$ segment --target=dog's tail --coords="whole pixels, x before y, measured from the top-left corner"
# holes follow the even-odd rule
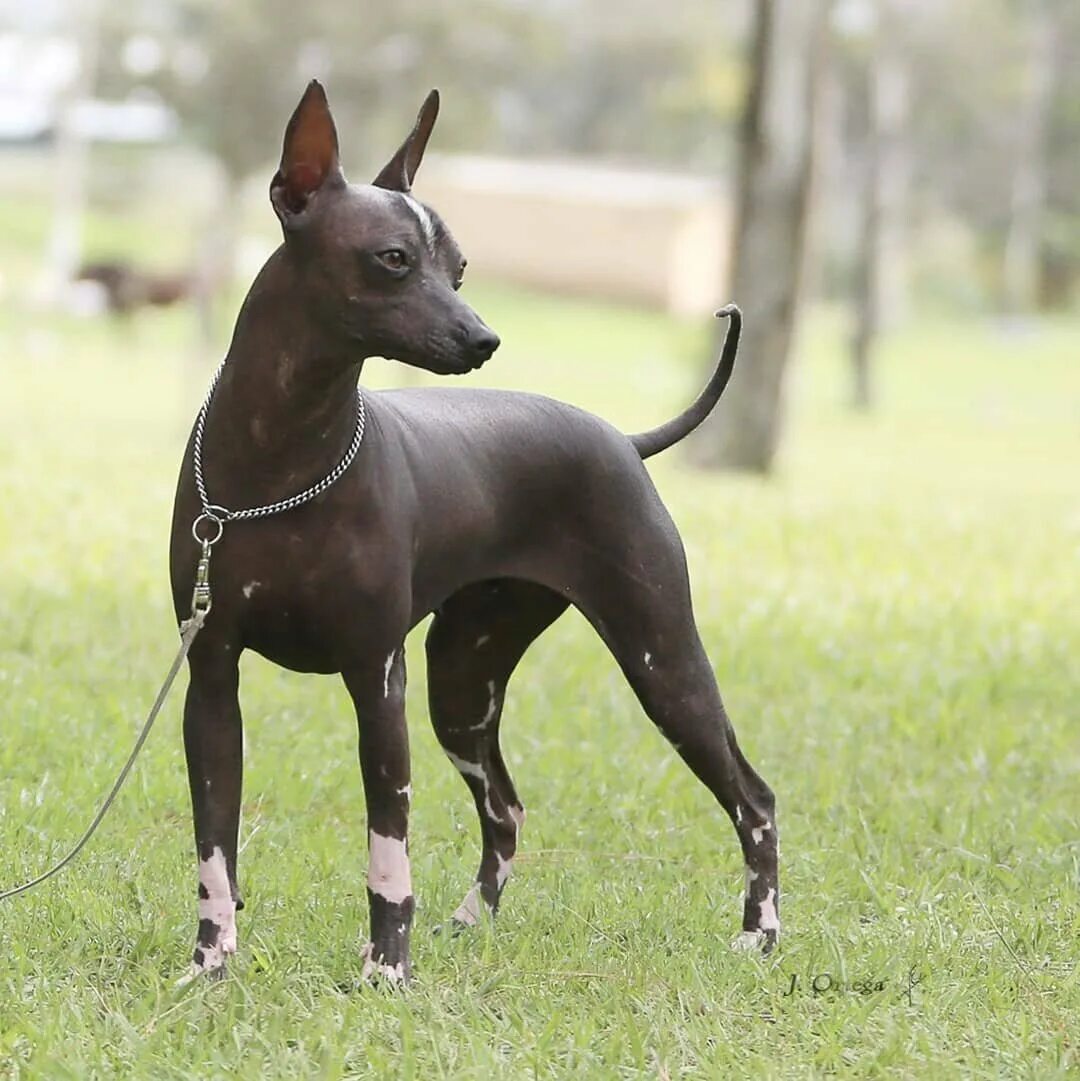
[[[741,331],[742,315],[737,305],[729,304],[715,313],[717,318],[729,318],[730,322],[718,365],[707,385],[692,405],[681,414],[656,428],[629,437],[643,460],[669,448],[689,434],[703,422],[715,406],[725,389],[733,371]]]

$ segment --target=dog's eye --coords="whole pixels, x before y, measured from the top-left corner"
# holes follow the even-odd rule
[[[408,261],[405,252],[400,249],[391,249],[378,253],[379,260],[389,269],[394,271],[398,271],[407,267]]]

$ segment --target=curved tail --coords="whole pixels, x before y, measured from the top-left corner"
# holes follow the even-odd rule
[[[730,322],[717,368],[706,386],[696,400],[681,414],[656,428],[630,436],[631,441],[641,457],[645,459],[668,448],[681,440],[700,425],[712,411],[726,387],[733,371],[741,330],[742,316],[738,306],[729,304],[715,313],[717,318],[729,318]]]

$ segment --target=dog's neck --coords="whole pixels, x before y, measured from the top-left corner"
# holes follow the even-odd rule
[[[344,339],[325,333],[305,296],[296,270],[284,249],[277,250],[258,275],[240,311],[222,378],[215,394],[215,414],[229,418],[223,423],[211,424],[212,434],[229,457],[261,472],[279,473],[282,463],[288,463],[288,473],[308,474],[312,465],[331,468],[351,439],[356,425],[356,388],[363,361],[350,354]]]

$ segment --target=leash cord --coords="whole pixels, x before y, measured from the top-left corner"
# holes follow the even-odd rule
[[[26,883],[0,892],[0,901],[25,893],[57,874],[75,859],[94,834],[115,800],[145,743],[196,636],[204,624],[212,605],[209,577],[211,550],[220,539],[226,522],[264,517],[295,508],[315,498],[337,482],[354,460],[364,437],[366,422],[364,398],[358,387],[356,421],[353,437],[342,459],[322,480],[295,495],[272,504],[235,511],[210,503],[202,471],[202,445],[207,416],[212,398],[225,366],[224,359],[212,379],[208,392],[197,417],[193,445],[193,467],[197,492],[203,510],[192,524],[192,535],[201,548],[201,555],[197,565],[190,618],[180,623],[181,645],[130,753],[107,796],[87,829],[71,851],[52,867]]]
[[[57,874],[75,859],[93,836],[118,795],[146,741],[196,636],[201,629],[205,619],[205,612],[195,610],[191,618],[181,623],[181,644],[126,762],[119,773],[111,789],[91,823],[77,843],[61,860],[44,872],[28,882],[0,892],[0,902],[28,891]]]

